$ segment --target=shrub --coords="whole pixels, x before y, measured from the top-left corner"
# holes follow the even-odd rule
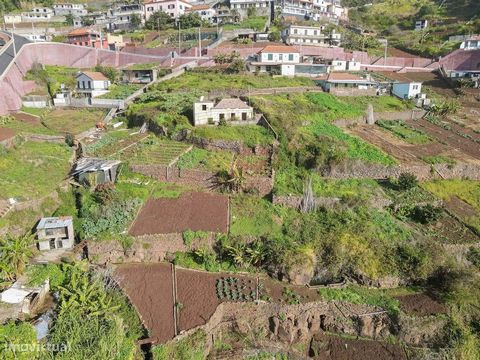
[[[414,174],[408,173],[401,173],[399,177],[397,183],[398,188],[401,190],[408,190],[413,188],[417,186],[418,184],[418,180]]]
[[[467,260],[471,262],[474,266],[480,269],[480,250],[479,248],[471,247],[470,248],[466,256]]]
[[[440,218],[442,212],[442,208],[436,207],[430,204],[428,204],[424,206],[415,206],[412,211],[411,216],[412,219],[423,224],[427,224],[435,222]]]

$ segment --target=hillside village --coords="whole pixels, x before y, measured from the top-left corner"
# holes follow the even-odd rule
[[[468,360],[480,358],[480,4],[474,0],[228,0],[174,0],[58,2],[47,0],[20,2],[6,0],[0,4],[0,322],[0,358],[5,359],[249,359],[317,359]]]

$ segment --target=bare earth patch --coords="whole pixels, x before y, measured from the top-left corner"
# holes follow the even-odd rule
[[[130,235],[136,236],[157,234],[180,233],[187,230],[226,233],[228,229],[228,198],[222,195],[196,192],[184,194],[178,198],[149,199],[141,210],[129,231]]]
[[[447,308],[430,297],[425,294],[416,294],[412,295],[408,295],[396,297],[400,302],[401,310],[408,314],[418,316],[427,316],[439,314],[443,314],[447,312]]]

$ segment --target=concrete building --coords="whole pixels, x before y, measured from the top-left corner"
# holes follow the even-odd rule
[[[241,100],[237,98],[222,99],[216,104],[212,101],[204,101],[202,97],[199,102],[194,103],[194,119],[193,117],[194,126],[203,125],[217,125],[221,120],[230,121],[236,121],[240,122],[243,121],[248,122],[254,120],[253,108]]]
[[[11,14],[6,14],[8,15],[4,15],[4,23],[8,25],[11,24],[17,24],[22,22],[22,17],[21,15]]]
[[[188,9],[192,7],[190,3],[184,0],[146,0],[144,3],[145,15],[145,19],[148,20],[153,13],[158,11],[162,11],[168,14],[172,18],[177,19],[181,15],[185,13]]]
[[[330,34],[326,34],[323,32],[325,27],[321,26],[316,27],[312,26],[290,25],[282,31],[282,38],[285,43],[289,45],[302,45],[325,46],[340,46],[341,34],[334,31]]]
[[[363,77],[349,73],[334,72],[332,73],[326,74],[315,79],[316,82],[322,87],[324,91],[339,95],[375,95],[378,84],[370,79],[369,77]]]
[[[421,95],[422,83],[420,82],[397,82],[399,83],[394,83],[392,86],[392,94],[396,96],[401,99],[411,99],[417,97],[420,93]]]
[[[248,65],[251,72],[267,72],[273,74],[288,76],[295,76],[295,64],[300,64],[300,54],[294,47],[281,45],[268,45],[259,52],[256,57],[256,61],[251,61]]]
[[[109,49],[109,45],[106,36],[103,36],[101,32],[96,32],[98,31],[88,28],[77,28],[68,33],[67,37],[68,43],[75,45],[97,48]]]
[[[328,62],[328,66],[329,66],[331,71],[360,71],[361,67],[361,63],[359,61],[351,60],[332,60]]]
[[[143,24],[145,19],[144,4],[132,3],[134,4],[124,4],[113,7],[108,10],[108,15],[107,17],[111,19],[108,26],[109,30],[121,30],[128,29],[132,28],[131,21],[133,16],[138,16]]]
[[[305,20],[312,20],[316,21],[323,20],[338,24],[339,19],[348,19],[348,10],[340,5],[340,1],[336,0],[279,0],[276,5],[281,7],[283,17],[284,16],[293,16],[299,19]]]
[[[469,50],[479,50],[480,48],[480,35],[476,36],[474,36],[467,39],[461,43],[460,48],[460,49]]]
[[[53,5],[53,9],[55,16],[61,16],[72,15],[75,17],[83,16],[87,15],[88,11],[85,8],[83,4],[62,3],[58,3]]]
[[[36,228],[36,234],[38,243],[38,247],[40,251],[59,249],[69,249],[74,247],[74,241],[73,218],[70,216],[66,216],[62,217],[50,217],[42,218]]]
[[[415,23],[415,30],[418,31],[424,30],[424,29],[428,27],[428,20],[422,19],[420,20],[416,20]]]
[[[82,94],[88,97],[96,97],[108,93],[108,89],[111,84],[109,80],[100,72],[95,72],[85,71],[78,74],[76,78],[77,82],[77,92]]]
[[[22,21],[28,22],[31,21],[46,21],[51,19],[54,15],[54,11],[50,8],[42,7],[37,7],[39,8],[34,8],[30,11],[28,12],[22,13]]]
[[[202,20],[207,21],[212,24],[216,23],[216,12],[214,8],[207,4],[202,4],[200,5],[194,5],[188,9],[187,8],[187,12],[192,13],[197,13],[200,17]]]
[[[248,13],[248,9],[254,8],[256,15],[261,15],[263,16],[268,15],[271,13],[273,5],[273,0],[230,0],[230,9],[238,12],[242,18],[246,17]]]

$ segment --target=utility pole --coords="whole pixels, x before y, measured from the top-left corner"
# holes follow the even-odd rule
[[[198,30],[198,41],[199,53],[199,57],[202,57],[202,53],[201,38],[201,27],[199,27]]]
[[[180,27],[181,25],[179,19],[178,22],[178,54],[180,57],[181,49],[181,44],[180,31]]]

